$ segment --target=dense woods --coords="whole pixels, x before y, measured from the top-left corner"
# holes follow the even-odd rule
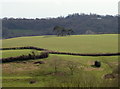
[[[3,34],[3,38],[9,38],[14,37],[25,36],[48,35],[54,35],[56,34],[53,30],[55,26],[59,26],[63,27],[67,29],[71,29],[75,32],[72,34],[76,35],[83,34],[98,34],[113,33],[118,33],[118,16],[114,16],[110,15],[103,16],[95,14],[79,14],[75,13],[77,14],[72,14],[65,17],[51,18],[43,18],[39,19],[39,18],[34,19],[20,18],[3,18],[2,21]]]

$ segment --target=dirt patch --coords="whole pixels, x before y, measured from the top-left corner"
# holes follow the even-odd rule
[[[88,61],[87,64],[89,65],[93,65],[94,63],[94,61]]]
[[[111,62],[112,65],[118,65],[118,62]]]
[[[118,74],[111,74],[113,73],[104,75],[104,79],[113,79],[118,77]]]
[[[15,72],[13,73],[17,72],[28,71],[32,70],[30,71],[34,70],[38,70],[36,69],[40,68],[34,65],[32,64],[34,63],[30,63],[24,64],[26,63],[20,63],[18,66],[17,63],[5,63],[7,64],[2,64],[3,71],[8,73],[9,72]]]
[[[91,70],[101,71],[104,69],[102,68],[96,68],[92,67],[88,67],[83,69],[86,71],[93,71]]]
[[[43,61],[38,61],[36,62],[32,63],[34,64],[45,64],[45,62]]]

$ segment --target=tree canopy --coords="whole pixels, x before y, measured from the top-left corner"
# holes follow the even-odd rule
[[[54,27],[57,26],[56,29],[63,29],[60,31],[56,34],[60,34],[60,32],[62,32],[67,33],[65,32],[66,30],[64,29],[68,29],[69,30],[67,34],[69,35],[73,32],[69,29],[72,29],[74,31],[74,35],[85,34],[105,34],[110,33],[108,34],[115,33],[113,34],[118,33],[118,20],[119,22],[118,16],[107,15],[105,16],[94,14],[81,14],[75,13],[77,14],[72,14],[65,17],[51,18],[44,18],[40,19],[38,18],[34,19],[20,18],[3,18],[2,20],[3,38],[17,37],[20,36],[30,36],[47,35],[55,35],[56,33],[57,32],[53,32],[53,28],[55,29]],[[63,35],[65,35],[64,33]],[[63,27],[65,28],[62,28]]]
[[[57,36],[65,36],[73,34],[75,32],[71,29],[67,29],[63,27],[59,26],[55,26],[53,29],[53,32],[55,32]]]

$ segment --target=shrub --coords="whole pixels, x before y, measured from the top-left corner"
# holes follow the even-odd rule
[[[97,61],[95,61],[94,66],[97,67],[101,67],[101,62]]]
[[[74,73],[78,67],[79,64],[76,62],[72,61],[68,61],[66,66],[67,66],[70,71],[71,75],[74,75]]]
[[[52,67],[53,70],[55,74],[59,72],[59,71],[62,66],[62,61],[60,57],[54,56],[54,58],[53,56],[51,60],[49,60],[49,66]]]
[[[46,58],[50,55],[49,54],[48,52],[41,52],[41,58]]]

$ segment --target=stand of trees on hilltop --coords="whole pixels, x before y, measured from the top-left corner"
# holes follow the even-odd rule
[[[73,34],[75,32],[71,29],[67,29],[63,27],[59,26],[55,26],[53,29],[53,32],[55,32],[57,36],[65,36]]]
[[[71,30],[75,32],[72,34],[76,35],[83,34],[117,34],[118,32],[118,16],[114,16],[110,15],[103,16],[95,14],[72,14],[65,17],[51,18],[41,19],[37,18],[35,19],[17,18],[4,18],[2,19],[2,23],[3,35],[2,33],[3,38],[17,37],[22,36],[31,36],[50,35],[54,35],[56,34],[53,30],[55,26],[58,26],[66,28],[71,28],[68,30],[73,29]],[[71,33],[65,33],[67,34],[71,34]],[[63,35],[65,35],[64,33]]]

